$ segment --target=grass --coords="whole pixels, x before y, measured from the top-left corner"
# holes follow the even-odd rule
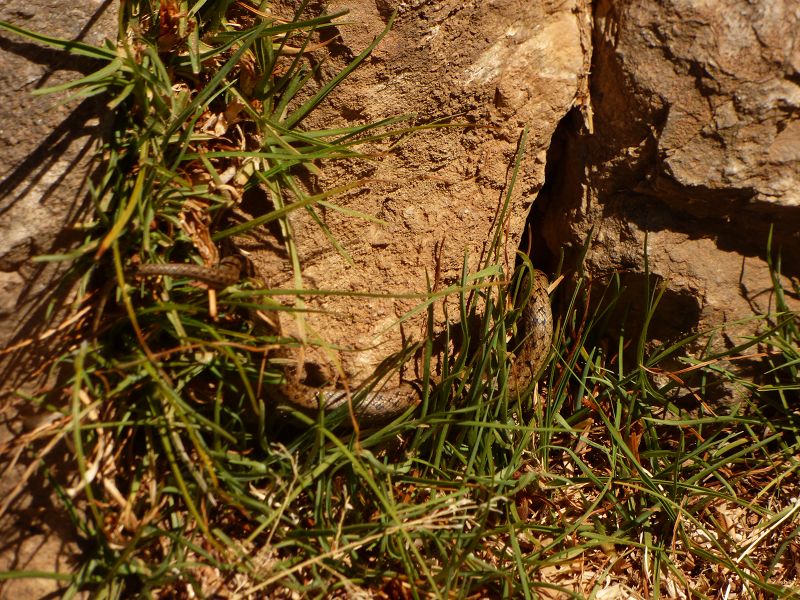
[[[464,273],[460,285],[420,300],[418,311],[433,322],[432,305],[441,302],[449,315],[444,347],[452,349],[434,378],[432,340],[421,348],[428,364],[421,410],[379,428],[357,432],[335,429],[330,415],[272,420],[263,386],[281,375],[264,350],[288,341],[254,326],[251,310],[285,310],[274,298],[279,293],[246,281],[218,295],[218,320],[209,319],[207,294],[186,282],[138,283],[128,271],[135,260],[213,259],[218,245],[274,220],[281,226],[295,273],[303,269],[291,243],[290,211],[337,207],[335,196],[363,182],[308,196],[298,177],[328,160],[365,160],[365,149],[415,130],[398,118],[364,126],[317,131],[303,128],[304,120],[369,52],[374,43],[326,85],[315,88],[307,52],[339,16],[313,16],[302,10],[284,23],[232,2],[150,3],[143,1],[123,5],[120,44],[97,48],[55,40],[0,23],[0,28],[98,61],[98,72],[54,91],[83,95],[104,94],[117,118],[99,155],[104,169],[93,190],[95,213],[82,244],[65,255],[41,260],[69,260],[86,308],[64,332],[74,344],[51,368],[68,373],[67,383],[27,400],[57,417],[3,449],[6,460],[19,450],[33,454],[82,542],[83,554],[72,573],[4,573],[0,578],[47,576],[64,582],[66,598],[87,590],[97,597],[159,596],[469,598],[641,597],[754,598],[785,596],[797,589],[798,519],[798,315],[787,310],[775,263],[775,309],[757,317],[761,334],[717,353],[714,330],[661,346],[647,333],[665,287],[647,290],[645,321],[634,337],[613,332],[611,315],[625,292],[616,280],[601,290],[577,273],[572,294],[565,298],[544,382],[519,395],[508,388],[506,338],[518,313],[509,309],[501,269],[489,261],[479,273]],[[230,210],[249,186],[267,188],[275,205],[256,221],[231,222]],[[67,488],[52,474],[64,451],[67,442],[73,471]],[[222,114],[229,122],[226,144],[210,132]],[[200,234],[190,234],[184,225],[187,211],[199,217]],[[733,404],[712,404],[723,388],[735,391]],[[758,377],[745,380],[735,367],[746,362]],[[325,232],[344,258],[347,252],[329,232]]]

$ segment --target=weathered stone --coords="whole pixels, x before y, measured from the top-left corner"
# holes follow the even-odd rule
[[[800,270],[800,88],[797,81],[800,57],[796,42],[799,27],[796,3],[730,1],[715,3],[670,2],[665,4],[644,0],[628,3],[602,1],[596,6],[591,91],[595,131],[565,126],[553,152],[555,176],[536,208],[549,251],[555,256],[566,246],[574,257],[593,228],[594,235],[587,258],[588,271],[600,279],[616,272],[643,274],[645,245],[651,274],[668,280],[669,291],[658,316],[663,335],[681,335],[690,329],[738,319],[775,308],[766,258],[769,229],[774,226],[773,250],[782,253],[783,275],[797,278]],[[788,278],[783,278],[784,287],[792,289]]]
[[[31,259],[38,255],[64,252],[77,240],[74,229],[86,207],[86,181],[94,140],[98,135],[99,115],[107,114],[98,98],[64,103],[64,94],[32,96],[32,91],[74,79],[98,69],[98,63],[49,48],[7,32],[0,34],[0,144],[4,149],[0,172],[0,270],[22,279],[17,289],[0,289],[0,303],[10,311],[0,322],[0,347],[11,346],[38,337],[53,325],[44,315],[66,264],[34,263]],[[30,30],[48,35],[98,44],[107,36],[116,37],[114,13],[98,2],[66,5],[62,2],[21,2],[13,0],[0,7],[0,19]],[[33,367],[35,353],[23,352],[12,357],[2,356],[2,389],[13,390],[23,383]],[[66,290],[59,290],[58,299],[61,306],[67,304]]]
[[[367,46],[383,29],[392,8],[401,8],[394,27],[369,58],[304,126],[324,128],[358,124],[413,112],[421,123],[440,119],[470,125],[436,129],[407,137],[389,153],[381,153],[377,160],[355,164],[323,163],[318,183],[325,190],[350,180],[369,179],[364,188],[333,199],[338,205],[376,217],[374,222],[320,207],[316,212],[345,251],[339,253],[307,211],[295,211],[289,219],[305,288],[396,294],[412,292],[424,295],[430,285],[439,289],[459,282],[464,261],[473,273],[487,261],[486,250],[494,232],[521,132],[529,127],[527,155],[515,187],[500,249],[510,273],[531,203],[544,181],[545,155],[558,122],[585,89],[589,55],[589,18],[582,2],[536,3],[525,0],[508,0],[467,4],[450,0],[406,3],[331,2],[329,10],[351,10],[330,50],[337,69]],[[333,369],[356,383],[392,352],[399,350],[403,340],[420,340],[424,334],[424,314],[397,327],[392,325],[421,299],[308,296],[302,325],[284,315],[283,331],[321,344],[327,349],[314,359],[339,365]],[[298,288],[277,231],[269,245],[260,240],[246,243],[261,277],[275,287]],[[245,206],[252,212],[270,210],[271,204],[262,198]],[[441,324],[441,303],[437,303],[437,316]]]

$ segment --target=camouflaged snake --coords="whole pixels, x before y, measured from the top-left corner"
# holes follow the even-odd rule
[[[513,391],[521,390],[533,381],[548,357],[553,330],[552,314],[548,292],[548,280],[545,274],[533,269],[523,280],[522,290],[528,300],[522,308],[515,337],[517,350],[510,372],[509,388]],[[328,390],[303,383],[295,369],[286,369],[283,383],[275,387],[285,404],[311,416],[318,412],[321,402],[326,412],[346,405],[354,395],[345,390]],[[358,403],[354,403],[354,413],[360,424],[367,425],[388,421],[419,403],[419,395],[416,389],[407,383],[395,387],[368,392]],[[146,264],[139,266],[139,275],[165,275],[175,277],[185,277],[200,281],[212,288],[219,289],[232,285],[239,280],[243,266],[243,258],[234,255],[222,259],[217,267],[209,267],[193,264],[168,263],[164,264]]]

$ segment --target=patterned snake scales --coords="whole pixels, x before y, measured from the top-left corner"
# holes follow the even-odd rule
[[[521,313],[516,336],[518,352],[510,370],[510,389],[519,391],[531,383],[548,357],[553,331],[553,323],[546,274],[534,269],[523,281],[522,292],[529,298]],[[243,265],[243,259],[237,256],[228,256],[221,261],[217,267],[207,267],[202,265],[172,263],[139,265],[139,275],[163,275],[175,277],[185,277],[200,281],[215,289],[222,289],[239,281]],[[419,403],[419,395],[416,389],[408,384],[402,384],[397,387],[369,392],[353,407],[356,418],[363,425],[385,422]],[[287,370],[283,383],[276,387],[284,402],[299,411],[312,415],[318,412],[321,401],[327,411],[346,405],[353,394],[343,390],[327,390],[303,384],[296,375],[292,377]],[[526,287],[530,281],[531,285],[528,295]]]

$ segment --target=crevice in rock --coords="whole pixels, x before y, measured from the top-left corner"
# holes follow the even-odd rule
[[[582,249],[582,241],[572,241],[569,235],[570,218],[577,213],[583,200],[583,188],[587,183],[586,171],[590,150],[582,116],[578,108],[573,108],[561,120],[553,133],[546,157],[545,180],[533,203],[520,247],[523,252],[530,248],[533,264],[551,273],[562,259],[552,248],[560,248],[563,255],[563,270],[568,272],[577,267],[576,262]],[[640,332],[646,319],[647,289],[654,290],[662,278],[654,274],[647,276],[639,271],[622,274],[621,280],[622,290],[620,300],[608,318],[609,333],[616,336],[624,326],[630,332]],[[660,300],[658,312],[676,316],[668,319],[658,319],[651,324],[648,334],[650,340],[669,340],[696,328],[702,312],[702,302],[689,291],[667,289]],[[666,217],[661,224],[651,210],[641,217],[649,221],[649,226],[642,229],[668,226]],[[638,261],[630,265],[633,272],[638,266]],[[620,213],[612,210],[611,218]]]
[[[578,107],[567,112],[554,131],[546,157],[545,180],[531,208],[520,249],[531,248],[534,264],[552,273],[561,259],[566,273],[575,268],[590,232],[594,232],[585,263],[588,274],[600,282],[619,272],[622,287],[617,309],[609,317],[609,324],[633,334],[643,325],[646,291],[665,278],[669,282],[658,309],[659,318],[647,335],[664,341],[742,315],[753,296],[764,297],[772,292],[767,263],[767,241],[771,234],[773,262],[780,254],[782,274],[791,277],[800,277],[800,254],[793,250],[800,244],[800,208],[781,196],[781,181],[792,176],[793,160],[785,141],[773,136],[766,120],[781,130],[781,120],[755,119],[743,110],[754,105],[749,96],[725,112],[725,106],[739,98],[715,70],[705,72],[708,63],[705,57],[688,62],[678,54],[658,58],[659,45],[648,46],[647,36],[624,20],[632,17],[616,3],[600,0],[594,4],[591,69],[588,83],[595,128],[590,135]],[[691,57],[695,46],[680,36],[673,42]],[[650,281],[645,271],[644,252],[650,256]],[[715,75],[720,81],[719,89],[713,85]],[[635,15],[645,21],[653,16]]]
[[[524,252],[529,250],[534,265],[547,271],[555,269],[561,257],[551,250],[560,245],[548,243],[554,239],[567,239],[562,228],[549,217],[552,213],[551,207],[569,197],[569,206],[581,202],[583,175],[586,158],[586,148],[582,138],[582,117],[578,108],[573,108],[565,114],[553,132],[546,156],[544,183],[533,201],[519,249]],[[568,220],[564,215],[563,222]]]

